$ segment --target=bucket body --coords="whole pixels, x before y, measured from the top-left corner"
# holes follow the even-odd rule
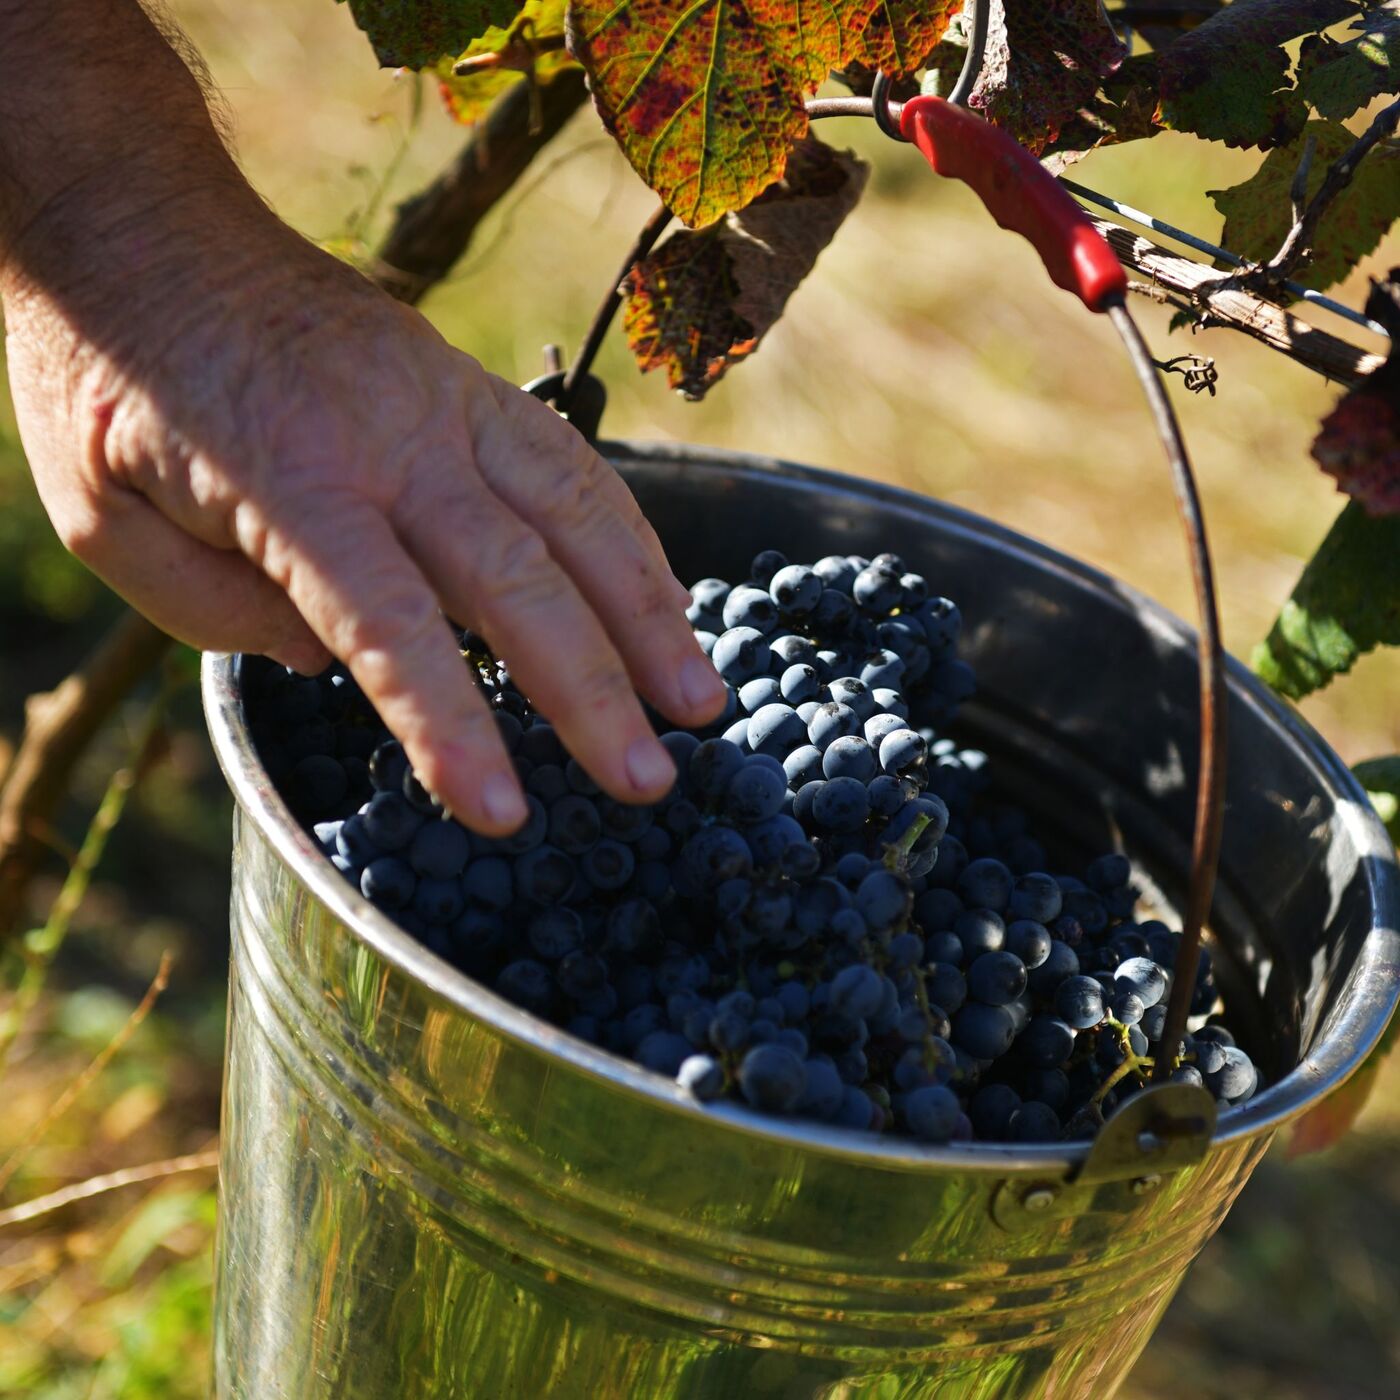
[[[1303,722],[1235,665],[1230,670],[1230,757],[1224,851],[1212,922],[1220,981],[1269,1086],[1192,1140],[1164,1148],[1124,1118],[1092,1144],[926,1147],[694,1102],[668,1082],[546,1025],[457,973],[359,898],[293,821],[258,765],[242,718],[236,658],[206,659],[205,702],[220,761],[236,793],[233,932],[216,1296],[216,1386],[220,1396],[384,1400],[388,1397],[936,1397],[1109,1396],[1132,1365],[1192,1259],[1214,1230],[1278,1127],[1341,1083],[1376,1041],[1400,993],[1400,888],[1392,845],[1345,767]],[[794,558],[895,549],[963,608],[964,650],[981,686],[957,730],[994,751],[997,772],[1067,860],[1122,842],[1167,905],[1184,882],[1197,745],[1194,640],[1187,627],[1117,582],[985,521],[889,487],[765,460],[677,447],[610,447],[683,578],[740,574],[759,547],[776,546]]]

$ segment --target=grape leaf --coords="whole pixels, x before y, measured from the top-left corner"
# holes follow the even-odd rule
[[[1400,516],[1400,347],[1400,289],[1400,268],[1394,268],[1385,282],[1374,282],[1365,309],[1370,318],[1385,326],[1392,336],[1392,349],[1387,360],[1347,394],[1324,420],[1310,450],[1323,469],[1336,478],[1339,487],[1375,516]]]
[[[1311,121],[1292,144],[1269,153],[1251,179],[1228,189],[1207,191],[1225,219],[1221,243],[1247,258],[1264,263],[1279,249],[1293,222],[1290,190],[1308,135],[1317,138],[1306,191],[1310,199],[1318,190],[1330,165],[1352,146],[1356,137],[1338,122]],[[1343,279],[1362,257],[1373,250],[1400,213],[1400,149],[1375,148],[1357,167],[1352,179],[1322,215],[1313,242],[1311,260],[1294,275],[1304,285],[1321,290]]]
[[[533,82],[546,86],[559,72],[577,68],[577,64],[560,46],[537,52],[534,47],[540,40],[562,39],[566,0],[525,0],[515,21],[507,27],[493,26],[469,44],[459,57],[487,59],[489,64],[462,75],[454,75],[453,68],[458,59],[452,55],[440,59],[436,67],[441,94],[453,118],[467,125],[480,120],[494,101],[504,92],[529,76]]]
[[[1120,66],[1125,52],[1104,15],[1098,0],[993,0],[983,71],[968,102],[1037,155],[1041,154],[1059,135],[1065,123],[1093,100],[1102,80]]]
[[[1066,121],[1057,136],[1042,151],[1042,162],[1057,176],[1093,149],[1147,138],[1155,135],[1162,129],[1157,120],[1157,58],[1155,54],[1140,54],[1125,59],[1117,71],[1104,81],[1092,100]]]
[[[1352,1128],[1371,1097],[1383,1061],[1391,1051],[1400,1028],[1400,1016],[1396,1016],[1370,1055],[1342,1085],[1302,1115],[1291,1128],[1286,1153],[1289,1160],[1331,1148]]]
[[[1160,55],[1162,124],[1232,146],[1267,148],[1289,143],[1302,127],[1308,114],[1303,98],[1288,79],[1291,62],[1283,45],[1294,38],[1314,33],[1358,13],[1357,0],[1237,0],[1175,42]]]
[[[952,18],[963,9],[963,0],[880,0],[872,6],[868,0],[854,0],[843,15],[842,28],[847,37],[842,55],[842,62],[857,61],[883,70],[892,77],[910,75],[923,66],[942,38]]]
[[[456,55],[490,26],[507,26],[521,8],[520,0],[347,0],[356,23],[369,38],[381,66],[419,69],[433,64],[444,55]]]
[[[676,232],[630,272],[623,326],[629,344],[643,372],[665,367],[670,386],[697,400],[735,363],[752,353],[860,196],[869,169],[862,161],[808,137],[792,149],[784,178],[743,209],[704,230]]]
[[[1268,635],[1250,658],[1254,669],[1272,688],[1296,700],[1328,684],[1335,675],[1348,672],[1358,656],[1379,646],[1400,644],[1400,517],[1371,518],[1355,501],[1345,507],[1304,571]]]
[[[1301,95],[1324,117],[1336,120],[1346,119],[1379,95],[1400,91],[1400,0],[1387,0],[1352,25],[1348,32],[1358,36],[1339,42],[1320,34],[1306,40],[1299,57],[1297,85]]]
[[[808,128],[802,99],[842,60],[876,59],[893,73],[916,64],[938,41],[957,0],[731,0],[694,0],[684,7],[655,0],[571,0],[568,12],[569,47],[587,71],[596,108],[635,169],[684,223],[698,229],[745,205],[782,175],[789,148]]]
[[[1354,766],[1353,772],[1370,798],[1393,840],[1400,846],[1400,754],[1365,761]]]

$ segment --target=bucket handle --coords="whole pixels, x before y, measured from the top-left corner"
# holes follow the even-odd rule
[[[1127,278],[1110,246],[1056,179],[1018,142],[962,105],[980,69],[987,17],[985,0],[976,0],[973,11],[973,42],[951,101],[923,94],[901,104],[890,101],[888,76],[878,73],[871,96],[809,100],[808,118],[857,115],[875,119],[883,133],[916,145],[935,172],[967,183],[1001,226],[1024,235],[1036,248],[1053,282],[1078,296],[1091,311],[1106,314],[1120,336],[1142,388],[1168,463],[1192,572],[1198,615],[1200,745],[1189,880],[1166,1020],[1154,1068],[1157,1085],[1168,1081],[1185,1032],[1200,958],[1201,933],[1210,910],[1221,844],[1226,746],[1224,659],[1214,574],[1198,489],[1178,422],[1148,346],[1126,307]],[[627,273],[654,245],[672,217],[663,204],[648,219],[593,319],[579,354],[565,373],[553,370],[525,387],[569,417],[576,416],[586,435],[596,434],[603,397],[589,370],[605,333],[622,302]]]
[[[937,97],[922,95],[882,112],[881,129],[895,128],[922,153],[935,172],[968,184],[1000,226],[1024,235],[1037,250],[1053,282],[1078,296],[1090,311],[1107,314],[1121,337],[1142,387],[1168,461],[1191,566],[1199,616],[1200,746],[1191,863],[1181,940],[1153,1078],[1160,1084],[1168,1079],[1186,1029],[1199,961],[1201,935],[1211,904],[1221,842],[1226,744],[1223,649],[1213,568],[1197,485],[1177,420],[1148,347],[1126,307],[1127,278],[1115,254],[1084,213],[1040,162],[1011,137],[968,109]],[[888,88],[882,81],[873,99],[885,107]]]
[[[999,226],[1024,235],[1037,250],[1053,283],[1079,297],[1090,311],[1102,312],[1125,299],[1128,279],[1114,252],[1066,191],[1026,149],[970,110],[936,96],[917,96],[903,104],[898,123],[902,136],[922,153],[935,173],[964,182],[976,193]]]

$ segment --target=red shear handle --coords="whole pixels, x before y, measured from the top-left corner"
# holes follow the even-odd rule
[[[923,153],[936,173],[966,182],[977,194],[1000,226],[1024,235],[1038,251],[1053,282],[1078,296],[1090,310],[1099,312],[1124,299],[1128,280],[1113,251],[1070,196],[1027,150],[978,115],[937,97],[917,96],[902,105],[901,133]]]

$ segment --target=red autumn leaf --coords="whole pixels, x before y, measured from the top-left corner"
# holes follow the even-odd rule
[[[1126,58],[1119,69],[1102,83],[1099,91],[1065,123],[1056,137],[1042,152],[1042,161],[1054,174],[1060,174],[1093,149],[1152,137],[1162,129],[1157,121],[1157,55],[1148,53]]]
[[[1400,350],[1393,348],[1387,361],[1341,399],[1324,420],[1311,452],[1323,469],[1337,480],[1338,486],[1374,516],[1400,516]],[[1385,282],[1374,283],[1366,304],[1367,314],[1390,330],[1393,345],[1400,345],[1400,268],[1394,268]]]
[[[1056,139],[1067,122],[1091,104],[1104,78],[1120,67],[1125,51],[1101,11],[1099,0],[993,0],[984,67],[969,103],[1039,156]]]
[[[743,210],[704,230],[677,232],[630,272],[623,324],[628,343],[643,371],[665,368],[670,386],[697,400],[736,362],[752,353],[860,196],[868,168],[849,153],[840,153],[810,137],[792,149],[784,179]]]
[[[872,5],[869,0],[855,0],[848,8],[841,27],[852,37],[842,56],[843,61],[860,61],[873,68],[882,69],[892,77],[909,75],[922,66],[943,36],[952,18],[963,9],[963,0],[891,0]],[[858,11],[866,13],[862,24]]]
[[[783,174],[790,147],[808,130],[804,99],[842,59],[880,64],[893,73],[912,71],[939,39],[958,0],[696,0],[686,7],[655,0],[571,0],[568,22],[570,48],[586,70],[597,111],[637,172],[685,224],[699,229],[746,205]]]

